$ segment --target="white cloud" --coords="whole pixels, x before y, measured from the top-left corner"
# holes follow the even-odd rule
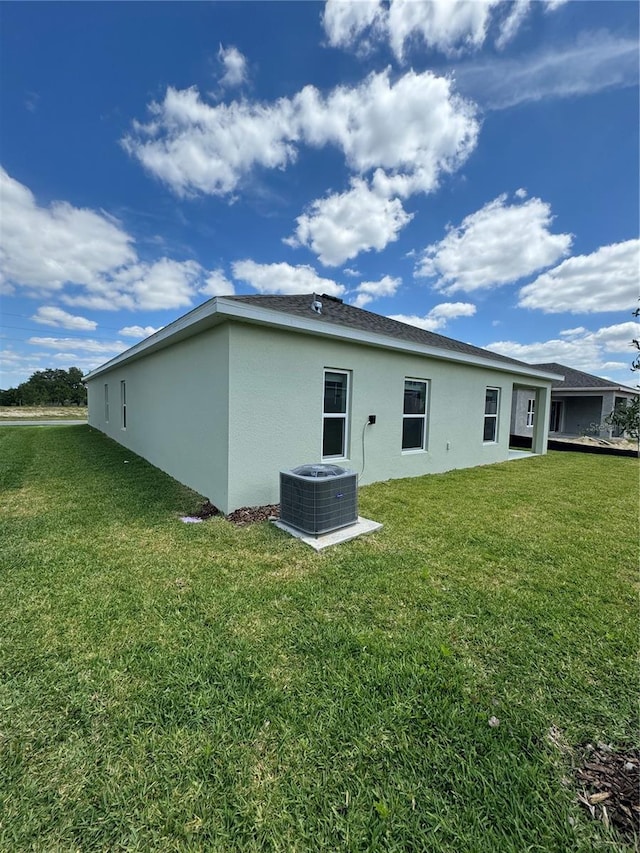
[[[396,278],[386,275],[378,281],[373,281],[363,282],[358,285],[356,292],[356,297],[353,303],[356,307],[362,308],[366,305],[378,298],[394,296],[398,288],[402,282],[401,278]]]
[[[635,351],[630,341],[640,335],[640,324],[628,322],[591,331],[581,327],[561,332],[558,338],[545,341],[523,344],[512,341],[499,341],[488,344],[485,348],[507,356],[531,363],[542,363],[555,362],[598,375],[616,372],[620,375],[617,380],[633,387],[637,382],[630,370],[630,364]],[[612,353],[625,356],[624,360],[611,361],[607,353]]]
[[[440,175],[457,169],[477,144],[478,126],[473,105],[454,94],[451,81],[428,72],[418,73],[411,71],[392,83],[388,69],[368,76],[358,87],[339,86],[325,96],[312,86],[306,86],[292,98],[282,98],[270,105],[245,101],[214,105],[206,103],[195,88],[184,90],[168,89],[162,102],[151,105],[152,120],[147,124],[134,123],[132,132],[122,141],[126,150],[181,197],[198,193],[225,195],[234,192],[243,178],[255,167],[283,169],[296,158],[300,143],[315,147],[338,146],[351,169],[361,175],[372,170],[379,170],[374,179],[378,189],[386,195],[431,191],[437,186]]]
[[[435,278],[435,288],[449,294],[459,291],[469,292],[514,282],[555,262],[569,251],[572,240],[572,234],[551,234],[552,215],[549,205],[536,198],[510,205],[506,203],[506,195],[502,195],[464,219],[459,227],[451,227],[444,239],[426,249],[414,275]]]
[[[390,45],[399,61],[403,61],[406,43],[413,39],[422,40],[427,47],[438,50],[450,56],[455,56],[481,47],[485,40],[489,23],[491,10],[498,4],[498,0],[473,0],[469,2],[462,0],[431,0],[431,2],[413,2],[413,0],[394,0],[389,7],[388,28]]]
[[[96,322],[83,317],[73,315],[59,308],[52,306],[41,306],[31,318],[31,319],[40,324],[56,327],[60,327],[71,330],[84,330],[91,331],[95,330],[98,324]]]
[[[376,29],[376,25],[385,22],[385,11],[378,0],[360,0],[356,2],[341,0],[328,0],[325,6],[322,21],[330,46],[347,48],[354,44],[364,32],[371,28]],[[365,52],[368,46],[366,42],[363,46]]]
[[[573,339],[580,336],[584,335],[587,331],[584,327],[580,326],[572,329],[563,330],[559,332],[560,336],[564,337],[568,339]]]
[[[361,274],[359,270],[355,268],[344,268],[343,271],[344,274],[350,277],[356,278],[361,276]]]
[[[632,321],[601,328],[597,332],[593,333],[594,340],[603,347],[606,352],[621,353],[627,353],[633,349],[632,341],[640,339],[640,324]]]
[[[27,342],[32,345],[62,351],[70,351],[93,353],[102,355],[119,353],[126,349],[128,345],[121,341],[107,342],[89,339],[41,337],[34,336],[29,338]]]
[[[127,337],[138,339],[146,338],[160,330],[161,327],[145,326],[145,327],[138,325],[134,325],[125,327],[119,330],[117,334]]]
[[[104,363],[104,356],[85,356],[70,352],[59,352],[46,355],[46,365],[50,366],[51,362],[57,363],[59,366],[68,368],[72,366],[78,367],[85,374]]]
[[[431,191],[436,188],[441,174],[455,170],[468,156],[475,146],[479,128],[473,105],[454,94],[451,80],[436,76],[428,71],[422,73],[408,72],[393,83],[390,78],[390,70],[370,75],[356,88],[337,87],[324,99],[314,87],[305,87],[297,97],[301,125],[306,141],[311,145],[335,144],[343,151],[349,166],[361,175],[374,169],[374,187],[388,196]],[[400,178],[395,187],[388,182]]]
[[[3,216],[0,232],[0,277],[5,293],[15,293],[18,288],[33,296],[56,293],[64,304],[98,310],[160,310],[190,306],[200,286],[207,286],[207,272],[194,260],[178,261],[164,257],[152,262],[140,262],[133,247],[133,238],[113,219],[102,213],[76,208],[65,202],[56,202],[48,207],[39,207],[31,191],[0,169],[0,194],[2,198]],[[34,320],[68,328],[93,329],[96,324],[58,309],[48,307],[40,310]]]
[[[456,302],[454,303],[442,303],[433,307],[425,316],[409,315],[390,315],[390,318],[429,331],[439,331],[445,328],[448,322],[459,317],[472,316],[476,313],[476,307],[473,303]]]
[[[329,279],[321,278],[313,268],[307,265],[293,266],[287,263],[259,264],[251,260],[243,260],[232,263],[233,278],[247,283],[260,293],[283,294],[325,293],[329,295],[340,296],[344,293],[345,287]]]
[[[220,80],[220,85],[227,88],[236,87],[240,86],[246,81],[247,73],[247,61],[243,54],[234,46],[225,49],[221,44],[218,53],[218,59],[224,68],[224,73]]]
[[[518,104],[550,98],[561,98],[582,96],[613,88],[620,88],[638,85],[638,48],[636,39],[626,38],[603,31],[595,33],[582,34],[572,43],[558,44],[535,53],[520,55],[516,58],[497,58],[467,63],[456,68],[456,82],[459,89],[487,108],[496,110],[508,108]]]
[[[64,351],[52,352],[47,348],[32,352],[19,353],[9,348],[0,352],[0,374],[2,378],[0,385],[5,388],[14,387],[25,381],[37,371],[46,370],[54,364],[60,367],[67,369],[73,366],[80,368],[84,373],[100,365],[105,359],[105,353],[82,355],[83,340],[76,340],[78,347],[73,348],[70,344],[66,345]],[[116,354],[116,350],[106,353],[107,357]],[[46,341],[53,341],[58,339],[47,338]],[[122,343],[121,350],[126,347]]]
[[[351,189],[343,194],[334,194],[312,202],[307,212],[297,218],[297,228],[294,237],[284,241],[291,245],[304,245],[313,250],[324,265],[337,266],[365,251],[375,250],[380,251],[398,238],[398,232],[412,219],[412,215],[405,212],[399,199],[388,199],[369,189],[366,181],[357,178],[352,180]]]
[[[377,41],[388,41],[390,47],[399,62],[405,61],[408,47],[417,46],[439,51],[450,57],[457,57],[482,47],[493,27],[497,28],[496,47],[501,49],[514,38],[530,11],[530,0],[517,0],[513,3],[502,3],[498,0],[432,0],[420,2],[416,0],[391,0],[388,6],[380,2],[350,2],[346,0],[327,0],[323,17],[324,28],[330,46],[366,51]],[[545,3],[546,10],[553,10],[561,6],[561,0],[551,0]]]
[[[36,92],[27,92],[24,102],[24,105],[27,110],[32,113],[36,112],[39,104],[40,99],[40,95]]]
[[[79,307],[96,311],[112,311],[123,310],[134,311],[137,307],[133,298],[130,294],[121,292],[110,286],[109,282],[105,280],[102,287],[98,284],[92,288],[90,292],[84,291],[75,294],[65,293],[60,298],[66,304],[73,307]]]
[[[54,202],[47,208],[38,206],[30,190],[9,176],[5,170],[0,167],[0,193],[3,209],[2,227],[0,231],[0,276],[11,285],[21,284],[38,293],[60,291],[67,283],[84,284],[136,259],[131,238],[116,221],[102,213],[76,208],[65,202]]]
[[[636,239],[602,247],[590,254],[571,257],[521,289],[519,303],[520,307],[538,309],[546,313],[589,313],[628,310],[634,309],[638,299],[640,278],[640,241]]]
[[[152,263],[140,262],[121,268],[108,277],[100,277],[88,284],[84,292],[77,294],[66,294],[61,297],[65,304],[100,310],[163,310],[190,306],[205,272],[201,266],[193,260],[180,262],[165,258]]]
[[[10,348],[0,350],[0,373],[1,379],[0,384],[2,388],[15,387],[22,382],[27,380],[34,372],[44,369],[44,365],[41,363],[39,354],[27,353],[28,354],[18,353]]]
[[[293,104],[285,98],[270,106],[244,101],[212,106],[202,100],[196,87],[180,91],[169,86],[162,102],[149,105],[153,120],[145,125],[135,122],[132,132],[121,141],[126,151],[139,160],[148,171],[167,185],[180,197],[199,193],[223,195],[233,192],[242,178],[256,166],[267,168],[283,168],[296,157],[295,143],[298,133],[295,125]]]
[[[529,12],[531,4],[531,0],[515,0],[509,5],[509,10],[506,16],[502,21],[499,28],[499,33],[495,43],[497,48],[501,50],[513,39]]]
[[[151,264],[139,263],[118,273],[113,279],[117,286],[133,296],[136,306],[145,310],[157,310],[177,308],[191,305],[193,295],[203,275],[203,268],[193,260],[179,262],[165,257]]]
[[[206,278],[204,285],[198,289],[201,294],[213,297],[216,296],[233,295],[235,292],[234,286],[226,277],[222,269],[217,269],[210,272]]]

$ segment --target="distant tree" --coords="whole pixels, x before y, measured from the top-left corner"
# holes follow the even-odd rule
[[[18,393],[16,388],[13,388],[5,390],[0,390],[0,405],[5,406],[13,406],[18,405]]]
[[[632,362],[631,369],[634,371],[640,371],[640,341],[637,339],[633,339],[632,343],[638,352]],[[640,316],[640,308],[636,308],[632,315],[637,318]]]
[[[638,442],[638,452],[640,456],[640,395],[636,394],[631,400],[615,407],[613,411],[605,418],[605,422]],[[640,371],[640,341],[633,338],[632,343],[637,352],[631,363],[631,371]],[[632,312],[634,317],[640,316],[640,307]]]
[[[61,369],[50,369],[35,372],[26,382],[22,383],[15,388],[8,389],[0,392],[0,405],[15,405],[38,406],[51,405],[86,405],[87,401],[86,389],[82,383],[82,371],[76,367],[71,367],[68,371]]]
[[[616,407],[605,419],[606,423],[612,426],[621,432],[634,439],[640,442],[640,397],[637,393],[630,401]]]

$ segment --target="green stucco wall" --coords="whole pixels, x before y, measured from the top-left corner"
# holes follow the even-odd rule
[[[224,325],[202,333],[105,373],[88,382],[89,423],[185,484],[206,496],[219,508],[224,509],[228,502],[228,326]],[[126,380],[127,412],[127,429],[121,429],[120,380]],[[104,399],[104,386],[109,383],[109,422],[105,422]]]
[[[361,473],[360,484],[492,463],[507,460],[513,385],[524,378],[489,368],[463,364],[263,326],[229,322],[103,373],[88,382],[90,424],[203,495],[226,514],[241,506],[279,502],[279,470],[321,460],[324,368],[350,372],[349,455],[338,463]],[[401,451],[404,377],[428,380],[427,451]],[[483,444],[484,401],[487,385],[501,389],[497,443]],[[127,429],[121,429],[120,380],[127,384]],[[548,383],[539,379],[543,418],[548,421]],[[110,421],[104,419],[104,384],[109,383]],[[547,435],[540,435],[535,450],[545,452]],[[370,414],[376,415],[376,425],[366,425]]]
[[[321,459],[323,376],[324,367],[351,371],[351,425],[348,458],[338,463],[362,473],[360,484],[492,463],[507,460],[513,383],[523,378],[487,368],[469,366],[372,347],[255,326],[235,324],[230,328],[229,499],[231,507],[278,502],[278,471]],[[427,451],[401,452],[401,436],[405,377],[429,380]],[[485,393],[486,386],[501,388],[498,440],[494,445],[482,443]],[[369,414],[376,414],[376,425],[366,426]],[[543,391],[551,384],[540,381]],[[538,452],[546,450],[540,440]]]

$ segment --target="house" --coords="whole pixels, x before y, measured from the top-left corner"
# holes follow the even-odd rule
[[[512,359],[348,305],[333,297],[309,294],[292,296],[253,295],[216,297],[86,375],[90,424],[207,498],[226,514],[241,506],[271,504],[279,501],[279,472],[308,462],[331,461],[358,472],[362,484],[505,461],[510,458],[509,435],[512,396],[521,387],[533,395],[542,418],[533,430],[533,453],[546,453],[552,373]]]
[[[549,427],[549,435],[576,436],[591,436],[603,438],[617,437],[621,434],[605,422],[606,417],[618,406],[624,405],[639,392],[631,388],[557,363],[544,363],[532,365],[538,370],[559,374],[563,377],[552,380],[551,405]],[[516,395],[512,412],[511,432],[516,435],[524,436],[533,434],[536,419],[537,405],[533,394],[521,390]]]

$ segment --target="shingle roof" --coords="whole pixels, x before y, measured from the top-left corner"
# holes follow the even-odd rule
[[[250,295],[226,297],[224,298],[244,302],[264,308],[302,317],[306,320],[314,319],[320,324],[334,324],[364,331],[383,335],[405,341],[459,353],[474,355],[499,362],[530,368],[531,365],[499,354],[394,320],[342,302],[325,294],[318,297],[322,304],[322,314],[317,314],[310,308],[315,294],[295,295]]]
[[[592,388],[634,390],[623,385],[618,384],[609,380],[586,373],[558,363],[539,363],[532,366],[541,370],[564,375],[564,380],[552,380],[552,389],[569,389]]]

